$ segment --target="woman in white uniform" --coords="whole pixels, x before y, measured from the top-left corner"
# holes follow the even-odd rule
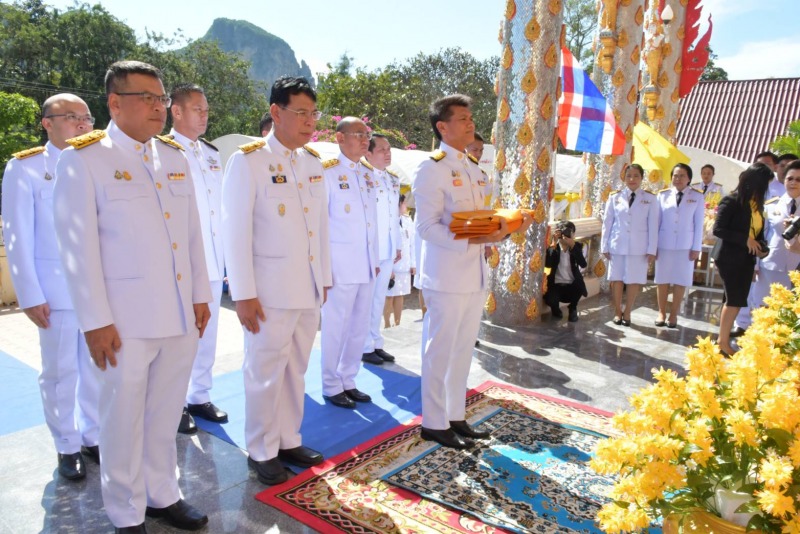
[[[688,186],[692,178],[692,168],[685,164],[679,163],[672,168],[672,187],[659,191],[658,200],[660,215],[657,256],[655,267],[655,279],[659,313],[654,326],[661,327],[677,328],[677,317],[686,287],[691,285],[695,263],[701,251],[704,219],[704,198],[703,193]],[[670,285],[672,285],[672,301],[667,320],[667,303]]]
[[[394,312],[394,327],[400,324],[405,295],[410,294],[411,286],[411,278],[416,272],[415,243],[415,234],[414,223],[408,215],[404,194],[399,194],[401,259],[394,263],[391,278],[394,282],[388,290],[384,309],[384,327],[388,328],[393,325],[390,322],[390,316]]]
[[[641,188],[644,172],[640,165],[632,164],[625,170],[625,188],[610,195],[605,208],[600,251],[609,262],[608,279],[610,283],[614,310],[614,324],[627,326],[631,325],[631,314],[636,298],[647,278],[648,265],[655,259],[658,237],[658,204],[654,194]],[[622,308],[623,288],[627,284],[625,309]]]

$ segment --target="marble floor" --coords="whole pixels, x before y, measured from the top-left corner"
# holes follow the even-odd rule
[[[579,322],[544,320],[526,328],[508,329],[484,323],[469,378],[470,388],[488,380],[504,382],[609,411],[625,410],[628,396],[648,383],[652,368],[664,367],[682,371],[684,349],[699,337],[715,332],[720,302],[691,298],[676,330],[656,327],[655,287],[645,288],[632,315],[632,327],[615,326],[606,294],[581,301]],[[78,482],[68,482],[57,477],[56,456],[46,425],[40,424],[0,436],[0,534],[57,533],[95,533],[114,532],[102,508],[98,466],[88,461],[88,477]],[[193,436],[177,435],[181,487],[188,501],[210,515],[206,533],[301,533],[316,532],[284,514],[252,498],[264,488],[247,469],[245,451],[202,431]],[[416,294],[410,295],[400,326],[385,330],[386,349],[398,358],[389,368],[402,373],[420,373],[421,312],[416,304]],[[0,350],[38,371],[38,340],[35,327],[16,308],[0,308]],[[243,355],[241,330],[228,301],[221,314],[218,356],[214,371],[217,376],[240,368]],[[159,520],[147,520],[148,533],[180,533]],[[16,416],[3,410],[2,418]]]

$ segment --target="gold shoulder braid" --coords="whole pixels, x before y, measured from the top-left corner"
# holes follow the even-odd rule
[[[155,138],[165,144],[175,149],[183,151],[184,147],[173,139],[172,136],[166,135],[156,135]]]
[[[303,148],[308,152],[314,156],[319,159],[321,159],[319,152],[318,152],[307,145],[304,145]]]
[[[77,150],[79,150],[97,142],[106,137],[106,131],[98,129],[83,135],[66,140],[66,142]]]
[[[31,148],[21,151],[12,154],[13,157],[20,160],[39,154],[45,151],[45,146],[40,146]]]
[[[252,142],[242,145],[238,147],[244,154],[250,153],[266,145],[266,141],[262,139],[260,140],[252,141]]]
[[[324,160],[322,163],[324,169],[328,169],[335,166],[339,164],[339,160],[336,158],[332,158],[334,159]]]
[[[444,151],[439,150],[439,151],[433,153],[430,157],[432,159],[437,162],[438,162],[445,158],[446,154]]]

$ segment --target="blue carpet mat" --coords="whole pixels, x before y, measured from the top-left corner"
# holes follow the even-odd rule
[[[2,387],[0,387],[0,406],[3,406],[3,417],[0,417],[0,436],[43,424],[45,422],[38,382],[38,371],[26,365],[10,355],[0,351],[0,375],[2,379]]]
[[[345,409],[326,404],[322,396],[321,373],[321,354],[317,348],[311,354],[306,380],[305,411],[301,429],[303,444],[321,452],[327,457],[339,454],[382,433],[410,420],[421,412],[420,377],[401,374],[380,366],[362,366],[357,378],[358,389],[372,396],[373,403],[359,403],[356,410]],[[242,372],[238,371],[213,378],[212,401],[221,409],[229,413],[229,422],[224,424],[212,423],[196,417],[198,427],[242,449],[246,449],[244,431],[245,400]],[[265,405],[264,410],[273,409]]]

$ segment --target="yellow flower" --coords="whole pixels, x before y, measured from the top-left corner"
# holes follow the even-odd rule
[[[757,498],[759,506],[764,512],[776,517],[782,517],[790,513],[795,513],[794,500],[789,496],[778,490],[770,489],[764,489],[766,490],[753,492]]]
[[[765,484],[766,489],[773,489],[777,490],[784,489],[790,485],[792,481],[793,468],[790,459],[786,457],[777,455],[774,451],[770,451],[765,459],[761,461],[758,479]]]
[[[796,384],[792,381],[788,382],[777,380],[763,386],[757,408],[760,413],[759,421],[765,428],[776,428],[793,430],[800,422],[800,398]]]
[[[787,454],[791,460],[792,464],[795,468],[800,468],[800,433],[796,431],[794,435],[794,439],[790,442],[789,447]]]
[[[636,531],[648,527],[651,521],[643,510],[632,505],[626,508],[619,506],[614,503],[610,503],[603,506],[597,515],[601,529],[608,533],[618,533]]]
[[[713,446],[713,442],[706,419],[698,419],[693,422],[688,432],[688,442],[702,450],[691,453],[691,458],[701,466],[705,466],[709,459],[713,457],[715,452]]]
[[[800,516],[796,515],[790,519],[783,525],[781,530],[781,534],[800,534]]]
[[[752,414],[739,409],[730,409],[725,414],[725,418],[727,422],[727,429],[730,434],[737,445],[744,445],[757,446],[757,434],[755,426],[755,422]]]

